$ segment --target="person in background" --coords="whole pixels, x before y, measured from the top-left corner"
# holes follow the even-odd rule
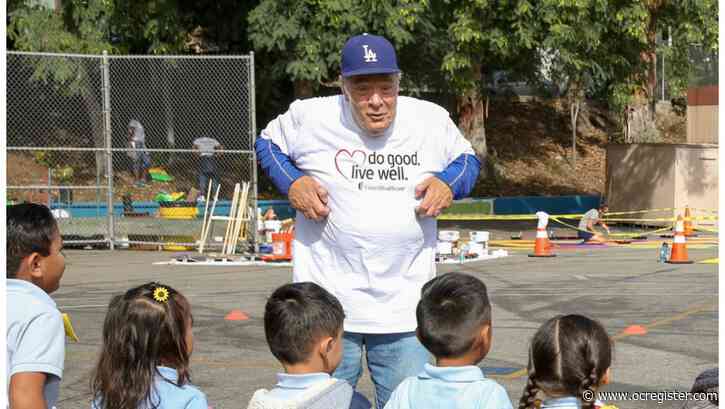
[[[594,229],[594,226],[598,224],[604,228],[609,235],[610,233],[610,229],[604,222],[602,219],[608,210],[608,205],[605,203],[601,203],[597,209],[591,209],[585,213],[581,220],[580,220],[578,232],[578,238],[583,239],[585,243],[594,243],[599,244],[607,242],[605,237],[604,237]]]
[[[149,178],[148,170],[151,166],[150,157],[145,145],[145,131],[139,120],[133,119],[128,123],[128,148],[132,149],[127,152],[132,161],[132,172],[135,178],[135,185],[138,187],[143,187]]]
[[[219,181],[217,170],[215,151],[223,148],[219,141],[213,138],[207,137],[201,137],[193,140],[193,149],[199,156],[200,164],[199,162],[198,178],[200,195],[206,195],[208,189],[209,181],[212,181],[212,197]]]

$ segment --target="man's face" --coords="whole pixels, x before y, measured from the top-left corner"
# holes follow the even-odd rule
[[[351,104],[354,118],[359,126],[373,136],[382,135],[395,119],[397,99],[399,88],[399,79],[398,75],[382,74],[380,75],[363,75],[350,77],[343,79],[343,92]]]

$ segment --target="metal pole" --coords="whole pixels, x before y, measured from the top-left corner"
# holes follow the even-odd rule
[[[662,74],[661,78],[662,90],[662,99],[664,102],[665,98],[665,54],[663,51],[662,56]]]
[[[250,112],[250,147],[252,154],[252,190],[253,194],[251,215],[252,228],[254,232],[253,236],[253,245],[255,254],[259,252],[258,222],[257,218],[258,198],[258,186],[257,163],[256,152],[254,148],[254,143],[256,136],[256,116],[255,93],[255,77],[254,54],[253,50],[250,54],[249,84],[250,100],[251,107]]]
[[[102,54],[102,61],[101,65],[102,73],[101,77],[102,81],[103,107],[103,129],[105,140],[107,171],[107,209],[108,239],[110,250],[114,250],[115,246],[114,218],[113,197],[113,172],[111,122],[110,87],[110,75],[108,53],[104,50]]]

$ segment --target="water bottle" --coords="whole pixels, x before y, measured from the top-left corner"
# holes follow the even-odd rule
[[[669,246],[667,242],[661,244],[659,255],[659,260],[657,260],[661,263],[664,263],[668,260],[668,254]]]

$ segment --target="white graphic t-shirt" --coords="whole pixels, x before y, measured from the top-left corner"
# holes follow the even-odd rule
[[[200,156],[213,156],[216,148],[222,145],[215,139],[208,137],[201,137],[194,140],[193,143],[197,148],[200,152]]]
[[[261,132],[261,137],[269,139],[291,158],[299,169],[316,180],[328,190],[330,213],[324,221],[318,222],[306,218],[301,212],[297,212],[293,256],[293,281],[313,281],[334,294],[342,304],[346,314],[345,331],[366,333],[392,333],[413,331],[416,327],[415,311],[422,285],[435,276],[436,219],[428,217],[418,217],[414,211],[420,200],[415,200],[415,186],[436,172],[442,171],[462,153],[474,154],[470,144],[461,134],[444,109],[432,103],[408,97],[398,97],[396,119],[383,135],[372,137],[366,135],[355,123],[348,102],[341,96],[296,100],[287,112],[274,120]]]
[[[594,223],[599,222],[599,211],[596,209],[591,209],[585,213],[580,221],[579,225],[579,229],[584,231],[588,231],[588,225],[590,221]]]

